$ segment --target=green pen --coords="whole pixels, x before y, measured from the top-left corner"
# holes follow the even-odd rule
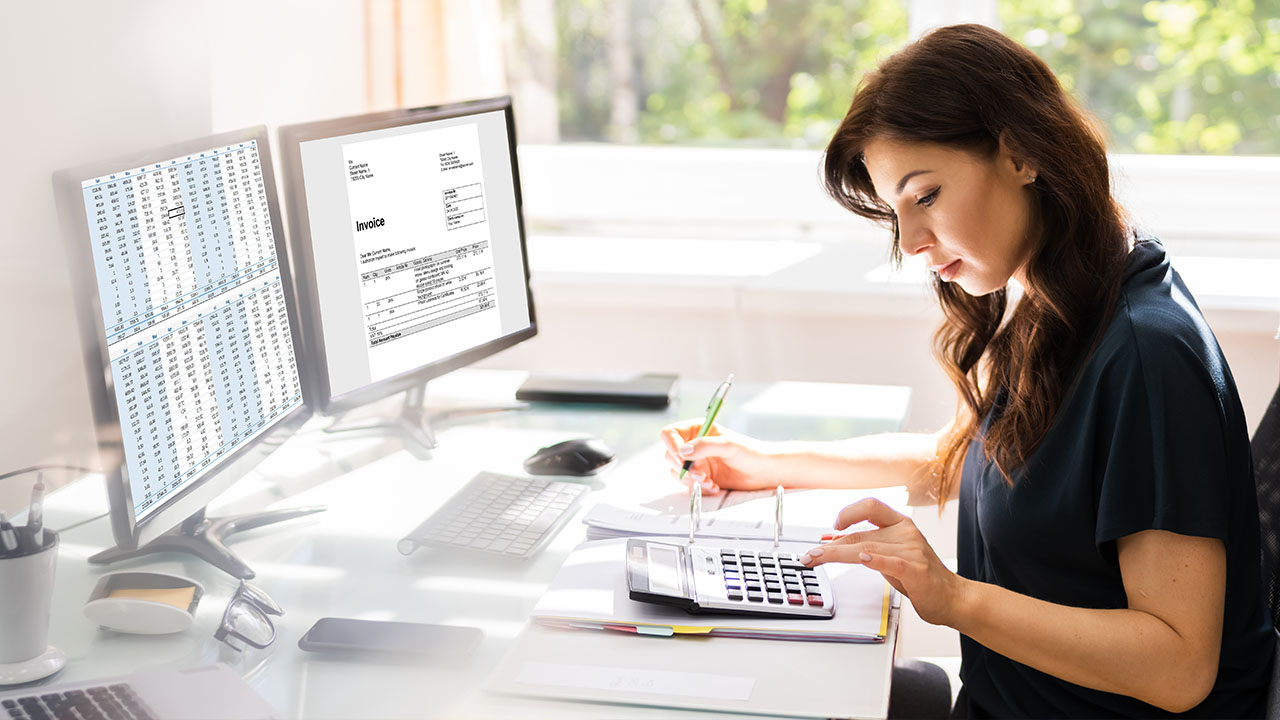
[[[727,378],[717,389],[713,395],[707,407],[706,416],[697,437],[702,437],[706,435],[713,424],[728,392],[732,385],[734,376],[731,372]],[[686,460],[683,464],[681,472],[678,479],[682,479],[692,466],[693,460]]]

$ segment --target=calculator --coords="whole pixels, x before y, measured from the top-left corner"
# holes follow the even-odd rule
[[[834,600],[828,576],[822,568],[806,568],[793,553],[742,549],[726,546],[688,545],[634,537],[627,542],[626,563],[629,596],[632,600],[679,607],[691,613],[714,614],[744,614],[794,618],[829,619],[834,616]]]

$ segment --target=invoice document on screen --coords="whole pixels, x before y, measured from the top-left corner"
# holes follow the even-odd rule
[[[490,229],[485,201],[483,171],[478,126],[469,124],[344,144],[342,149],[361,297],[372,379],[386,378],[421,366],[424,361],[448,357],[501,335]]]

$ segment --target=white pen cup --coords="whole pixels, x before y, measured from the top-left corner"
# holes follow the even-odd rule
[[[0,586],[3,590],[3,598],[0,602],[0,665],[22,663],[46,653],[50,622],[58,538],[57,532],[47,529],[42,531],[42,542],[39,548],[20,546],[14,553],[0,553]]]

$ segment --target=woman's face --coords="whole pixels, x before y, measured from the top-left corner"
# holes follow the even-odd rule
[[[897,213],[901,248],[905,255],[924,255],[930,268],[945,282],[955,282],[970,295],[984,295],[1004,288],[1011,277],[1020,276],[1032,250],[1032,203],[1027,185],[1035,180],[1034,169],[1009,154],[1003,146],[993,159],[982,158],[967,152],[933,144],[905,143],[876,138],[864,148],[865,164],[878,196]]]

